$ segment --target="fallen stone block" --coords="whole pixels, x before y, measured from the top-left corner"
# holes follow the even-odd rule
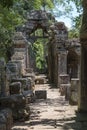
[[[35,94],[36,99],[47,99],[47,91],[45,90],[37,90],[36,89]]]
[[[25,96],[28,100],[28,103],[34,102],[35,100],[35,96],[32,90],[27,90],[29,91],[23,91],[24,98]]]
[[[13,112],[13,116],[14,120],[25,120],[29,118],[30,114],[30,108],[28,104],[25,108],[17,109],[16,108]]]
[[[11,109],[3,109],[5,110],[1,110],[1,114],[2,112],[5,117],[6,119],[6,130],[10,130],[13,124],[13,120],[12,113]]]
[[[44,78],[36,78],[35,80],[35,84],[44,84],[45,82]]]
[[[27,117],[25,118],[29,117],[30,113],[30,108],[29,107],[27,97],[26,99],[23,95],[15,94],[13,95],[12,95],[8,97],[6,97],[0,98],[0,102],[2,109],[5,108],[10,108],[12,111],[13,118],[16,119],[24,118]]]
[[[21,82],[14,82],[10,84],[10,94],[20,94],[21,92]]]
[[[26,77],[27,78],[22,78],[12,79],[12,82],[20,82],[21,84],[22,91],[27,90],[31,90],[32,88],[32,83],[30,78]]]
[[[5,108],[5,107],[14,109],[17,108],[17,109],[23,107],[27,106],[25,105],[29,103],[28,102],[27,99],[22,95],[24,94],[18,95],[20,94],[16,94],[6,97],[4,97],[0,98],[0,103],[3,108]]]

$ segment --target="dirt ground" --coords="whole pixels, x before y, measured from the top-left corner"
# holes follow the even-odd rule
[[[31,113],[30,118],[29,120],[24,122],[20,122],[16,123],[12,129],[13,130],[52,130],[50,129],[55,130],[87,130],[87,123],[86,121],[84,122],[81,117],[81,121],[79,117],[78,119],[76,113],[77,107],[78,106],[70,106],[67,100],[66,102],[64,96],[60,96],[60,94],[58,88],[52,88],[49,84],[45,83],[47,84],[39,84],[35,86],[35,90],[46,90],[47,92],[47,99],[38,99],[33,103],[30,104]],[[84,129],[83,127],[84,125]]]

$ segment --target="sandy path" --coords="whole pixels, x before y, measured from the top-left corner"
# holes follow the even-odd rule
[[[36,85],[35,89],[38,90],[46,90],[47,92],[47,98],[46,100],[42,99],[37,99],[35,103],[31,103],[30,105],[31,111],[30,119],[27,121],[18,123],[17,122],[13,128],[13,130],[33,130],[31,129],[36,130],[57,130],[55,129],[60,130],[81,130],[77,128],[81,125],[77,125],[79,124],[75,122],[76,114],[75,116],[75,111],[77,108],[77,106],[73,106],[73,107],[69,105],[67,101],[66,102],[63,96],[60,96],[60,94],[57,88],[50,88],[52,87],[48,84],[44,84],[42,85]]]

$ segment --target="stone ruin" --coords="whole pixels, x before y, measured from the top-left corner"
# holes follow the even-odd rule
[[[32,69],[32,66],[35,72],[36,70],[35,56],[32,50],[31,44],[32,45],[33,43],[34,45],[35,40],[36,42],[38,38],[48,39],[49,37],[49,27],[51,24],[51,23],[55,21],[55,19],[52,15],[52,14],[45,11],[39,10],[35,10],[28,12],[26,16],[27,17],[27,21],[23,26],[23,27],[17,29],[21,31],[22,31],[24,35],[28,41],[31,45],[30,45],[29,58],[30,60],[29,65]],[[39,35],[35,34],[35,32],[37,29],[41,29],[42,33],[43,33],[42,36],[37,36]]]
[[[47,59],[48,67],[48,77],[51,82],[55,84],[56,87],[60,88],[60,94],[64,96],[65,94],[65,100],[69,100],[70,104],[77,104],[77,100],[78,100],[77,96],[77,92],[78,90],[77,86],[79,86],[79,81],[80,55],[80,47],[79,40],[77,39],[72,39],[71,42],[68,38],[68,33],[67,28],[63,22],[56,22],[54,18],[45,12],[43,11],[33,11],[29,14],[28,21],[22,29],[21,32],[17,32],[14,36],[13,40],[14,44],[14,52],[12,56],[11,57],[11,62],[10,60],[7,64],[2,60],[0,60],[0,112],[0,130],[10,130],[12,125],[13,119],[25,119],[29,117],[30,112],[29,103],[33,101],[34,100],[34,96],[35,76],[33,72],[33,69],[28,67],[32,67],[33,65],[29,66],[31,61],[29,55],[30,55],[28,41],[32,43],[39,37],[35,36],[30,35],[38,28],[42,28],[46,35],[43,35],[44,37],[49,38],[48,49],[48,55]],[[52,25],[48,24],[48,20],[52,20]],[[46,99],[46,94],[44,91],[44,96]],[[37,92],[37,96],[38,98],[38,94]],[[10,121],[8,124],[8,120]]]
[[[28,47],[27,42],[24,38],[22,34],[23,33],[17,32],[14,38],[14,53],[11,58],[11,62],[10,60],[6,65],[4,61],[5,60],[0,60],[0,130],[9,130],[11,129],[13,120],[24,119],[24,120],[28,118],[29,118],[30,112],[30,108],[29,106],[30,102],[34,101],[34,85],[35,87],[34,81],[35,77],[32,69],[30,68],[29,67]],[[8,124],[8,120],[10,121]]]
[[[67,100],[71,100],[68,102],[73,105],[78,103],[78,89],[77,89],[79,86],[80,68],[80,57],[81,53],[79,39],[73,39],[69,40],[68,37],[68,32],[67,28],[63,22],[57,22],[50,26],[50,39],[48,45],[48,76],[50,81],[57,87],[58,87],[61,94],[63,97],[65,94],[65,99]]]
[[[79,40],[77,39],[73,39],[69,40],[68,37],[68,32],[67,28],[63,22],[58,22],[48,13],[44,11],[36,10],[38,11],[32,11],[27,15],[27,19],[28,19],[26,23],[22,29],[23,32],[26,37],[32,44],[37,40],[38,36],[36,36],[34,32],[39,28],[40,28],[44,31],[45,37],[43,35],[43,38],[47,37],[48,39],[49,37],[48,50],[47,62],[48,64],[48,77],[50,81],[54,84],[55,84],[56,87],[60,88],[61,95],[65,95],[65,98],[67,101],[70,95],[70,91],[69,91],[71,87],[71,83],[74,82],[74,81],[71,82],[71,79],[76,80],[79,78],[80,58],[80,47]],[[51,20],[51,24],[49,24],[48,20]],[[30,59],[33,60],[33,58]],[[33,61],[32,63],[34,63]],[[31,66],[33,66],[32,64]],[[73,60],[70,60],[71,59]]]

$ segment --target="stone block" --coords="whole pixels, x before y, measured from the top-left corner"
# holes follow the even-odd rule
[[[0,123],[0,130],[8,130],[6,128],[6,124],[4,124]]]
[[[59,76],[59,80],[60,84],[69,84],[70,82],[70,78],[68,74],[60,74]]]
[[[13,119],[15,120],[19,120],[24,119],[24,120],[29,118],[30,114],[30,106],[28,105],[24,108],[21,107],[20,109],[15,109],[13,112]]]
[[[71,92],[70,94],[70,92],[71,84],[67,84],[66,86],[65,95],[65,100],[69,100]]]
[[[6,66],[6,71],[10,73],[9,74],[10,79],[14,78],[18,78],[19,72],[17,64],[12,62],[13,63],[8,62]]]
[[[14,64],[16,64],[18,69],[18,74],[20,78],[22,72],[22,68],[21,61],[19,60],[12,60],[7,63],[11,64],[9,63]]]
[[[12,110],[12,114],[14,119],[19,119],[27,117],[29,117],[30,113],[30,108],[29,107],[27,98],[25,97],[21,94],[22,95],[16,94],[12,94],[14,95],[10,95],[12,96],[0,98],[0,102],[2,110],[4,108],[10,108]]]
[[[77,105],[78,103],[78,91],[79,83],[79,79],[77,78],[72,78],[71,81],[70,96],[69,101],[70,105]]]
[[[19,78],[15,79],[17,78],[13,79],[12,78],[12,82],[20,82],[21,84],[22,91],[27,90],[31,90],[32,87],[31,84],[32,86],[30,78],[26,78],[28,77],[24,78]]]
[[[65,96],[65,99],[68,99],[70,94],[70,88],[71,84],[60,84],[59,93],[60,91],[61,96]]]
[[[45,83],[45,79],[43,78],[35,78],[35,84],[44,84]]]
[[[6,97],[4,97],[0,98],[0,103],[2,108],[7,108],[5,107],[10,108],[13,110],[16,109],[20,109],[21,107],[25,107],[28,102],[25,97],[21,94],[22,95],[17,94],[13,94],[13,95]]]
[[[14,82],[10,84],[10,94],[20,94],[21,92],[21,82]]]
[[[33,68],[26,68],[26,72],[29,73],[33,73]]]
[[[31,90],[33,90],[35,89],[35,81],[30,77],[28,77],[29,81],[28,85],[30,82]]]
[[[4,124],[6,127],[7,120],[5,116],[1,111],[0,114],[0,124]]]
[[[1,110],[1,114],[2,112],[5,117],[6,119],[6,130],[10,130],[13,124],[13,122],[12,111],[9,109],[3,109],[5,110]]]
[[[27,73],[23,75],[23,78],[28,77],[32,78],[33,81],[35,81],[35,74],[33,73]]]
[[[37,90],[36,89],[35,94],[36,99],[46,99],[47,97],[47,91],[45,90]]]
[[[25,96],[28,100],[28,103],[36,101],[35,100],[35,96],[32,90],[27,90],[29,91],[23,91],[24,98]]]

